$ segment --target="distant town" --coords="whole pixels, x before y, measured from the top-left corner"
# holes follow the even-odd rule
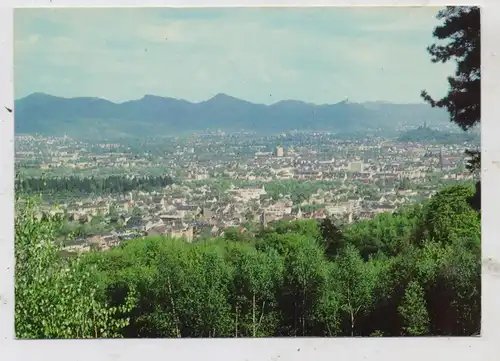
[[[332,218],[344,224],[372,218],[379,213],[397,211],[400,206],[424,202],[445,184],[472,181],[474,176],[466,168],[465,150],[478,146],[470,143],[444,144],[429,142],[403,142],[377,136],[360,139],[342,139],[331,133],[304,133],[294,132],[264,137],[244,133],[231,135],[219,132],[188,137],[100,142],[85,142],[66,137],[16,136],[16,169],[23,179],[20,183],[28,193],[37,190],[45,196],[42,211],[64,216],[64,226],[60,237],[66,252],[85,252],[92,249],[107,250],[126,240],[152,235],[181,238],[191,243],[206,237],[221,236],[229,230],[244,233],[277,220],[316,219]],[[34,180],[57,179],[70,181],[76,177],[84,178],[98,185],[82,190],[65,186],[61,189],[33,188]],[[150,186],[136,189],[104,188],[104,179],[142,180],[156,177],[169,177],[167,182],[149,182]]]

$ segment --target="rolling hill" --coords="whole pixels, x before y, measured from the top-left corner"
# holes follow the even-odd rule
[[[146,95],[140,99],[116,103],[104,99],[88,97],[64,98],[41,93],[34,93],[26,97],[15,101],[15,134],[69,135],[75,137],[105,137],[174,135],[211,130],[220,130],[228,132],[244,130],[265,134],[272,134],[291,130],[318,131],[331,131],[339,133],[381,129],[389,131],[400,125],[420,125],[425,121],[431,124],[443,124],[449,120],[446,111],[432,108],[425,104],[394,104],[378,102],[362,103],[341,102],[333,104],[317,105],[294,100],[282,101],[271,105],[257,104],[235,98],[225,94],[219,94],[208,100],[197,103],[172,98]]]
[[[399,135],[398,140],[402,142],[429,143],[452,144],[467,142],[479,142],[480,138],[480,133],[475,129],[468,132],[463,131],[449,132],[441,131],[427,127],[418,127],[418,128],[409,130]]]

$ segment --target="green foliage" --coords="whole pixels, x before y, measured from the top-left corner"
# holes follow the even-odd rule
[[[235,337],[266,336],[275,332],[277,327],[277,318],[275,294],[283,282],[284,263],[282,258],[274,251],[264,253],[257,250],[253,247],[245,245],[236,245],[231,247],[230,254],[235,270],[231,298],[233,298],[235,318]]]
[[[327,218],[322,221],[319,228],[321,232],[321,239],[325,249],[325,253],[330,259],[337,255],[340,250],[345,246],[345,239],[341,229],[331,219]]]
[[[381,252],[387,255],[395,256],[405,250],[413,241],[413,237],[420,225],[418,208],[409,208],[395,214],[383,213],[376,216],[371,220],[357,222],[343,230],[343,236],[358,247],[364,259],[368,259],[369,256]]]
[[[424,214],[425,231],[429,238],[445,243],[449,243],[459,239],[469,239],[473,242],[480,243],[480,232],[481,224],[479,215],[469,204],[468,200],[474,193],[473,187],[455,186],[443,190],[434,196],[427,205]]]
[[[481,307],[481,253],[478,246],[463,240],[446,246],[442,253],[437,269],[436,276],[428,286],[427,297],[429,313],[433,316],[432,331],[447,335],[458,335],[462,336],[474,334],[478,334],[480,329]]]
[[[252,240],[252,236],[239,228],[240,227],[231,227],[224,230],[224,238],[227,240],[235,242],[248,242]]]
[[[317,302],[314,307],[313,314],[311,319],[315,324],[316,329],[318,329],[318,335],[329,337],[341,335],[342,308],[342,291],[339,286],[337,276],[337,265],[334,263],[324,263],[323,266],[325,270],[324,278],[322,283]]]
[[[376,269],[372,262],[364,262],[359,253],[358,249],[354,245],[348,244],[337,258],[337,279],[338,285],[342,291],[341,300],[341,310],[346,313],[350,323],[350,328],[351,336],[355,336],[355,322],[359,314],[367,312],[372,306],[373,294],[377,277]]]
[[[62,219],[39,215],[35,200],[28,199],[17,203],[15,226],[15,294],[16,298],[15,311],[15,323],[16,337],[25,339],[56,338],[69,338],[120,337],[120,330],[128,324],[129,320],[119,316],[133,307],[133,294],[128,295],[123,304],[117,307],[110,307],[100,302],[96,295],[98,290],[95,286],[94,269],[82,266],[80,259],[61,259],[58,255],[59,248],[54,240]]]
[[[427,334],[428,330],[429,318],[424,297],[424,291],[417,281],[411,281],[406,289],[404,298],[402,303],[398,309],[404,320],[405,324],[404,330],[408,335],[415,336],[421,336]]]
[[[321,237],[320,229],[317,226],[316,221],[312,220],[298,220],[294,222],[282,221],[276,222],[274,226],[274,231],[279,234],[296,233],[312,239],[320,239]]]
[[[314,240],[301,235],[292,235],[287,237],[287,251],[284,255],[285,265],[285,276],[283,290],[279,301],[285,318],[290,320],[290,326],[287,332],[293,335],[303,336],[307,335],[311,325],[307,323],[314,315],[314,311],[317,300],[321,297],[323,288],[327,278],[327,269],[325,265],[324,255],[321,249]]]

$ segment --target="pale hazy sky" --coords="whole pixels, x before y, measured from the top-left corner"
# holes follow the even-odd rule
[[[439,21],[434,18],[439,9],[430,7],[399,8],[215,9],[168,9],[164,8],[110,9],[15,9],[15,59],[15,97],[19,98],[34,92],[42,92],[64,97],[93,96],[119,101],[141,98],[145,94],[174,97],[195,101],[205,100],[220,92],[254,102],[271,103],[286,99],[294,99],[317,103],[333,103],[348,97],[353,101],[421,102],[420,90],[424,88],[437,97],[447,91],[446,77],[453,72],[453,64],[433,64],[425,48],[433,42],[432,31]]]

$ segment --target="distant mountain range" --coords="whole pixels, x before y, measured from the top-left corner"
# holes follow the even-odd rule
[[[197,103],[172,98],[147,95],[140,99],[117,103],[103,99],[90,97],[64,98],[41,93],[34,93],[26,97],[15,101],[15,134],[67,135],[81,138],[174,135],[218,130],[232,132],[244,130],[265,134],[272,134],[294,130],[305,131],[331,131],[339,133],[379,130],[390,131],[401,125],[417,126],[424,123],[436,125],[448,123],[448,113],[440,109],[432,108],[426,104],[394,104],[383,102],[351,103],[346,101],[333,104],[317,105],[293,100],[281,101],[271,105],[256,104],[223,94],[219,94],[209,100]]]

